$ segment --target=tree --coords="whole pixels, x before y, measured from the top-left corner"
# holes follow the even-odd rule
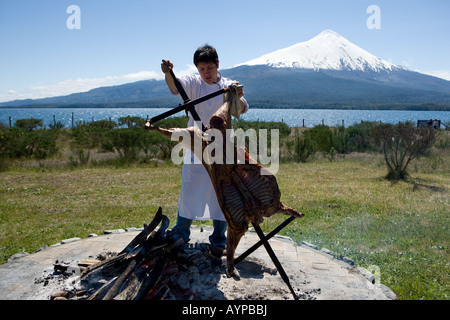
[[[315,152],[315,148],[310,139],[306,139],[304,135],[303,135],[297,130],[299,129],[295,129],[294,135],[294,139],[288,139],[285,143],[286,148],[288,153],[294,161],[299,162],[305,163],[310,155]]]
[[[318,125],[308,130],[303,133],[305,139],[308,143],[314,147],[314,151],[329,152],[332,146],[332,141],[333,133],[329,127],[324,125]]]
[[[32,118],[28,119],[19,119],[15,122],[15,126],[22,129],[26,130],[31,131],[37,128],[38,127],[42,127],[43,125],[43,120],[41,119],[37,119]]]
[[[375,144],[380,148],[384,155],[384,159],[388,169],[387,179],[394,180],[406,179],[408,175],[406,170],[411,160],[426,154],[436,140],[437,132],[434,128],[424,127],[417,128],[411,123],[406,122],[397,125],[385,124],[380,125],[372,129],[372,137]]]
[[[125,125],[128,127],[126,128],[143,128],[145,124],[146,120],[140,117],[136,116],[128,116],[126,117],[122,117],[118,119],[119,123],[120,126]]]

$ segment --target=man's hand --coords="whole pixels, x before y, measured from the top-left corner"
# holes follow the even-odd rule
[[[164,60],[163,58],[161,65],[161,69],[164,74],[168,73],[172,68],[173,70],[173,65],[171,61],[169,60]]]
[[[237,82],[233,85],[236,85],[237,91],[239,98],[242,98],[244,96],[243,85],[242,85],[238,82]],[[231,88],[231,85],[230,86]]]
[[[161,69],[164,74],[165,74],[165,80],[169,88],[172,92],[174,94],[178,92],[173,78],[171,73],[169,72],[173,69],[173,65],[171,61],[169,60],[164,60],[163,58],[161,65]]]

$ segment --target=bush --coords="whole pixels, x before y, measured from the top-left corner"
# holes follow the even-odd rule
[[[288,125],[283,122],[267,122],[253,121],[237,120],[233,120],[233,125],[232,125],[235,130],[239,128],[245,131],[249,129],[254,129],[258,132],[260,129],[264,129],[268,130],[269,136],[268,134],[268,139],[270,142],[270,130],[274,129],[278,129],[279,133],[280,139],[284,138],[290,135],[292,129]]]
[[[129,160],[136,160],[138,156],[141,149],[142,143],[142,134],[143,130],[134,128],[126,128],[124,129],[119,129],[111,130],[106,133],[102,142],[102,147],[106,150],[112,151],[116,150],[121,158]]]
[[[162,128],[185,128],[187,127],[189,118],[187,116],[184,116],[180,117],[173,117],[167,118],[158,122],[155,125]]]
[[[43,129],[29,134],[29,140],[28,138],[27,148],[30,153],[30,156],[33,156],[38,159],[45,159],[50,156],[54,155],[58,150],[56,143],[57,136],[57,132],[54,130],[49,130]]]
[[[42,127],[43,125],[43,120],[41,119],[36,119],[32,118],[30,119],[18,119],[15,123],[15,127],[26,130],[31,131],[37,128],[38,127]]]
[[[340,126],[334,130],[332,144],[336,151],[340,153],[361,152],[365,152],[375,150],[371,137],[371,130],[380,124],[376,122],[361,122],[361,123],[352,125],[347,128]]]
[[[305,163],[310,155],[314,153],[314,147],[311,143],[311,140],[305,138],[298,130],[299,129],[294,129],[295,131],[294,135],[294,139],[287,139],[285,143],[289,156],[293,161]]]
[[[120,158],[129,161],[134,161],[138,160],[141,153],[144,153],[147,158],[152,157],[159,157],[165,159],[170,158],[172,148],[176,143],[156,132],[151,132],[138,128],[123,128],[121,129],[117,129],[111,130],[106,133],[102,142],[102,146],[105,150],[118,152]]]
[[[54,121],[56,122],[52,123],[49,125],[50,129],[60,129],[64,128],[64,124],[60,121]]]
[[[145,124],[146,120],[140,117],[134,116],[129,116],[125,117],[122,117],[118,119],[120,127],[121,126],[125,125],[128,128],[143,128]]]
[[[144,151],[147,158],[155,158],[155,157],[163,159],[168,159],[171,157],[171,153],[173,148],[177,143],[168,139],[157,132],[151,131],[144,131],[142,135],[142,150]]]
[[[56,153],[58,149],[56,145],[57,133],[56,131],[43,129],[33,131],[16,128],[2,128],[0,131],[0,157],[4,159],[8,158],[12,159],[24,157],[34,157],[38,159],[44,159]]]
[[[105,134],[111,130],[117,127],[117,123],[113,121],[105,120],[98,121],[94,121],[89,123],[83,122],[78,122],[76,127],[72,128],[71,132],[73,140],[73,146],[77,149],[86,149],[90,150],[97,147],[100,147],[104,138]]]
[[[340,153],[345,153],[349,152],[349,146],[348,148],[349,142],[349,135],[347,130],[344,126],[340,126],[335,129],[332,140],[332,144],[335,150]]]
[[[247,130],[254,130],[254,134],[255,133],[259,143],[261,143],[261,137],[260,130],[266,130],[267,135],[266,136],[266,145],[264,146],[267,150],[271,150],[272,144],[272,130],[278,130],[279,140],[284,139],[289,136],[291,132],[291,128],[282,122],[266,122],[254,121],[236,120],[234,119],[232,123],[232,128],[235,130],[242,129],[244,133],[250,133],[252,132]],[[249,139],[245,139],[245,148],[250,151]]]
[[[401,123],[397,125],[383,124],[372,129],[372,135],[374,142],[384,154],[384,159],[388,169],[387,179],[394,180],[406,179],[408,175],[406,170],[411,160],[426,154],[432,146],[436,139],[438,132],[430,127],[423,127],[417,128],[411,123]]]
[[[380,124],[376,122],[362,122],[351,126],[347,129],[348,135],[348,139],[347,152],[364,152],[369,151],[375,149],[372,143],[371,134],[372,129],[378,126]]]
[[[323,125],[318,125],[308,130],[303,133],[305,141],[313,148],[313,151],[329,152],[332,146],[333,137],[333,133],[331,129],[327,126]]]
[[[93,128],[112,129],[116,128],[118,125],[115,121],[107,120],[97,120],[99,121],[94,121],[84,124],[85,126]]]

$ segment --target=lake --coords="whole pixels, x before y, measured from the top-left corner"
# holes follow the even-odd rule
[[[380,121],[384,123],[395,123],[409,121],[415,123],[419,120],[438,119],[443,123],[450,122],[450,111],[410,111],[388,110],[347,110],[325,109],[251,109],[245,114],[241,115],[241,119],[251,121],[277,121],[284,122],[291,127],[301,126],[312,127],[316,125],[323,124],[330,126],[344,125],[346,127],[362,121]],[[10,122],[10,116],[12,125],[19,119],[26,119],[31,118],[42,119],[46,127],[54,121],[61,121],[66,128],[70,128],[73,122],[83,121],[90,122],[94,120],[109,120],[118,121],[118,118],[128,116],[138,116],[144,118],[150,118],[171,109],[165,108],[47,108],[0,108],[0,122],[8,126]],[[183,111],[174,116],[184,115]]]

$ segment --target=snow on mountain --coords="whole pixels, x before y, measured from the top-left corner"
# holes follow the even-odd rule
[[[392,64],[375,56],[355,45],[348,40],[332,30],[325,30],[318,35],[310,40],[296,44],[292,46],[269,53],[260,57],[238,65],[234,67],[245,65],[253,66],[256,65],[266,65],[277,68],[315,69],[316,70],[324,69],[329,70],[337,70],[366,71],[371,70],[376,72],[398,70],[403,68]]]

